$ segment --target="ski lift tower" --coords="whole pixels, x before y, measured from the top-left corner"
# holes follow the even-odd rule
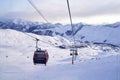
[[[76,49],[75,45],[72,45],[70,48],[70,56],[72,56],[72,64],[74,64],[74,60],[76,60],[76,56],[78,55],[77,48]]]
[[[72,33],[73,43],[71,47],[70,48],[70,54],[72,57],[72,64],[74,64],[74,59],[75,61],[77,54],[78,56],[77,49],[75,42],[74,31],[74,27],[72,23],[71,10],[70,12],[69,0],[67,0],[68,11],[69,13],[70,21],[72,29]]]

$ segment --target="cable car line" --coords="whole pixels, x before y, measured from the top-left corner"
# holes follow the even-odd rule
[[[35,5],[31,0],[28,0],[28,1],[31,5],[38,13],[48,24],[49,22],[48,21],[41,12]],[[37,41],[41,41],[41,42],[49,44],[49,43],[41,40],[35,37],[24,32],[24,34],[25,34],[33,38]],[[50,45],[51,45],[51,44],[50,43]]]
[[[70,21],[72,29],[72,33],[73,33],[74,29],[73,31],[73,26],[71,13],[69,2],[68,0],[67,1],[68,9]],[[72,34],[72,35],[73,35],[74,34]]]
[[[35,40],[39,40],[39,39],[33,36],[28,34],[29,33],[22,32],[25,34],[28,36],[29,36],[35,39]]]
[[[23,32],[24,34],[32,38],[36,41],[40,41],[47,44],[51,45],[53,45],[49,43],[39,39],[39,38],[33,36],[27,33]]]
[[[40,11],[31,0],[28,0],[28,1],[31,5],[38,13],[48,24],[49,22],[48,21]]]
[[[40,11],[31,0],[28,0],[28,1],[31,5],[38,13],[47,23],[51,23],[49,22],[48,21]],[[40,42],[46,43],[52,45],[50,43],[43,41],[35,37],[25,33],[27,35],[33,38],[37,41],[42,41]]]

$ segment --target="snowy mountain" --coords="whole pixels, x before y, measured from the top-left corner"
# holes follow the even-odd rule
[[[71,31],[71,27],[68,23],[68,25],[63,25],[59,23],[54,24],[46,23],[42,23],[26,21],[19,19],[1,19],[0,22],[0,29],[12,29],[24,32],[34,33],[40,35],[54,36],[58,35],[66,38],[70,40],[71,40],[72,33],[75,37],[76,41],[95,43],[104,43],[113,44],[119,46],[120,46],[120,40],[119,42],[120,36],[119,37],[120,32],[120,22],[115,23],[111,24],[95,25],[90,25],[81,23],[75,24],[73,24],[74,28],[74,32]]]
[[[82,48],[78,48],[78,52],[79,54],[76,59],[75,64],[76,65],[71,65],[71,58],[69,49],[62,49],[55,46],[58,46],[64,43],[65,45],[70,44],[69,41],[64,38],[60,36],[55,36],[53,37],[49,36],[37,35],[30,33],[23,34],[25,33],[17,31],[16,30],[6,29],[5,29],[0,29],[0,80],[41,80],[39,79],[46,80],[88,80],[89,77],[89,80],[119,80],[120,78],[119,73],[120,75],[120,48],[118,47],[113,47],[106,45],[99,45],[91,44],[90,46]],[[34,65],[32,59],[33,61],[33,55],[35,48],[35,42],[33,38],[28,36],[27,34],[31,35],[40,39],[39,46],[40,47],[43,49],[47,49],[47,50],[49,54],[49,60],[47,66],[41,65]]]
[[[12,29],[16,30],[21,31],[29,32],[41,35],[50,35],[48,36],[61,35],[62,36],[66,34],[69,35],[72,33],[70,31],[69,33],[70,28],[71,30],[70,25],[63,25],[59,23],[55,24],[46,23],[42,23],[34,22],[26,21],[19,19],[13,19],[7,20],[9,19],[5,20],[7,19],[3,20],[0,20],[0,28],[3,29]],[[76,28],[82,27],[82,24],[76,24],[76,26],[75,24]],[[63,28],[64,26],[64,30]],[[67,31],[68,30],[68,33]]]

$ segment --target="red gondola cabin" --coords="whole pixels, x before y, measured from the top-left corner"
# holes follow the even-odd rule
[[[45,66],[47,62],[49,57],[48,52],[46,50],[42,50],[38,48],[34,53],[33,59],[33,63],[36,64],[45,64]]]

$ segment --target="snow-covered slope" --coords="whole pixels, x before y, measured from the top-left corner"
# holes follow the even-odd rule
[[[104,27],[106,26],[87,26],[83,27],[75,36],[76,36],[76,39],[80,40],[81,38],[81,41],[85,41],[94,42],[104,43],[105,40],[105,43],[109,43],[113,44],[118,45],[120,46],[120,39],[119,41],[120,37],[119,35],[120,33],[120,27],[115,28],[111,27],[106,27],[108,26]],[[81,37],[82,37],[84,36],[84,37],[82,40]]]
[[[53,54],[49,57],[53,57],[54,53],[57,52],[57,49],[59,52],[60,48],[57,46],[60,46],[64,44],[66,45],[70,44],[70,42],[64,38],[60,36],[53,37],[47,36],[39,36],[34,34],[28,33],[24,34],[24,33],[13,30],[8,29],[4,30],[5,29],[0,29],[0,49],[1,53],[6,53],[1,55],[12,55],[10,54],[15,55],[17,54],[21,55],[26,54],[24,55],[31,54],[31,58],[32,57],[35,50],[35,43],[36,43],[34,39],[34,38],[31,37],[25,34],[28,34],[37,38],[41,40],[39,41],[38,45],[39,47],[44,50],[45,49],[47,49],[49,53]],[[60,51],[62,51],[61,54],[64,53],[65,50],[63,49]],[[67,53],[69,54],[64,54],[66,55],[70,54],[69,53],[69,50]],[[8,52],[10,53],[7,53]]]
[[[119,47],[115,47],[113,48],[110,46],[98,45],[94,45],[94,44],[84,48],[79,48],[78,50],[79,54],[77,58],[76,59],[75,65],[71,65],[71,58],[69,55],[69,49],[62,49],[55,46],[58,46],[62,44],[70,44],[69,41],[62,37],[58,36],[54,37],[46,36],[39,36],[34,34],[28,33],[27,34],[34,36],[40,39],[39,46],[43,49],[47,49],[50,57],[49,56],[49,60],[47,66],[41,65],[33,65],[33,60],[32,62],[33,54],[33,53],[35,49],[35,43],[33,39],[33,38],[30,37],[21,32],[15,31],[16,30],[4,29],[0,29],[0,80],[89,80],[119,80],[120,78],[119,73],[120,75],[120,51]]]
[[[32,47],[35,46],[35,39],[33,38],[34,37],[39,39],[40,39],[39,47],[40,45],[40,47],[44,47],[45,44],[50,45],[57,46],[65,44],[66,45],[70,44],[69,40],[66,39],[60,36],[51,37],[49,36],[40,36],[30,33],[25,33],[14,30],[8,29],[0,29],[0,38],[1,40],[0,41],[1,45],[5,45],[20,46],[30,46],[31,45]],[[31,36],[32,36],[33,36],[32,38]],[[29,43],[30,45],[28,45]]]

